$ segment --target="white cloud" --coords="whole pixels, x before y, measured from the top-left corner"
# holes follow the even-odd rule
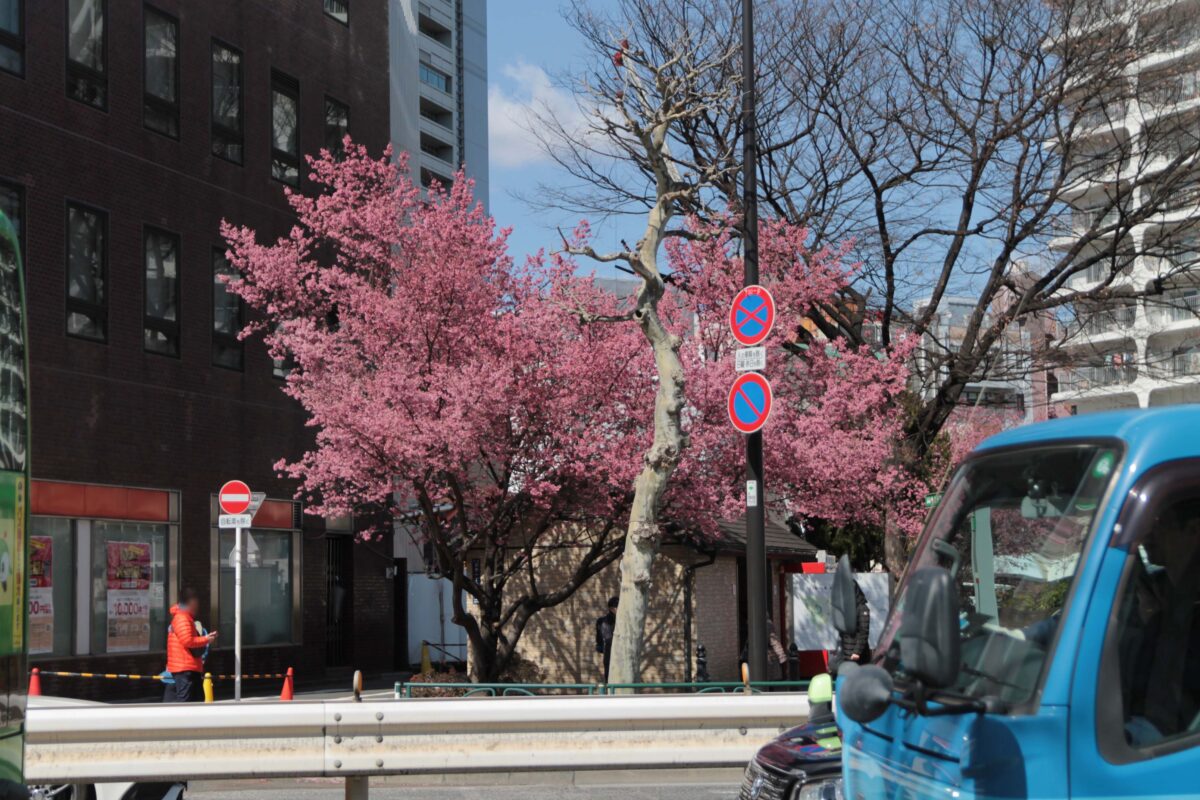
[[[561,121],[568,130],[579,127],[584,120],[575,99],[571,94],[555,86],[546,71],[538,66],[519,61],[503,68],[502,72],[510,89],[493,82],[489,88],[489,156],[493,165],[508,168],[522,167],[546,162],[550,160],[542,145],[530,130],[535,126],[537,116],[551,116]]]

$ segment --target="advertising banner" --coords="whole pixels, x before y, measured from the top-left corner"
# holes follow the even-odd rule
[[[110,653],[144,651],[150,648],[150,587],[152,576],[152,552],[150,543],[110,541],[107,545],[107,627],[106,651]]]
[[[52,580],[53,576],[53,538],[44,536],[30,536],[29,541],[29,618],[28,622],[29,652],[33,654],[49,653],[53,651],[53,636],[54,616]]]
[[[831,593],[834,577],[833,573],[819,574],[796,574],[792,576],[793,621],[794,641],[800,651],[826,650],[835,651],[838,646],[838,635],[832,624]],[[869,643],[873,649],[881,633],[889,608],[889,576],[885,573],[858,573],[855,577],[867,598],[870,615]]]

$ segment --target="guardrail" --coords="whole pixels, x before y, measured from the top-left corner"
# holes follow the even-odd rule
[[[380,702],[339,702],[252,703],[181,706],[156,705],[31,707],[28,714],[25,765],[27,780],[34,783],[61,783],[346,776],[348,796],[365,799],[369,777],[413,773],[719,767],[742,766],[766,741],[808,717],[808,699],[801,694],[779,693],[767,695],[726,694],[416,699]]]
[[[463,697],[485,696],[489,697],[571,695],[664,694],[748,693],[755,694],[765,692],[797,692],[807,690],[810,681],[766,681],[747,684],[740,682],[690,682],[607,684],[567,683],[557,684],[533,683],[490,683],[410,681],[395,683],[393,696],[397,699],[419,698],[423,692],[460,692]]]

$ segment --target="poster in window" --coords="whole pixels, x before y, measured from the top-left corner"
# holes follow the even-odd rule
[[[54,614],[52,581],[53,577],[53,538],[46,536],[31,536],[29,540],[30,551],[29,560],[29,650],[31,654],[49,653],[53,651]]]
[[[25,510],[26,488],[24,476],[18,473],[0,472],[0,654],[20,653],[25,649],[24,638],[26,609],[25,538]]]
[[[148,651],[150,640],[150,587],[152,575],[152,559],[151,544],[143,542],[108,541],[107,546],[107,625],[106,653]]]

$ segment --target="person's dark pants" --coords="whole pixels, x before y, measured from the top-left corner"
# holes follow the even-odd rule
[[[603,655],[604,675],[604,681],[607,685],[609,678],[611,655],[611,642],[606,644]]]
[[[171,673],[175,683],[165,685],[163,702],[168,703],[201,701],[203,694],[201,673],[189,671]]]

